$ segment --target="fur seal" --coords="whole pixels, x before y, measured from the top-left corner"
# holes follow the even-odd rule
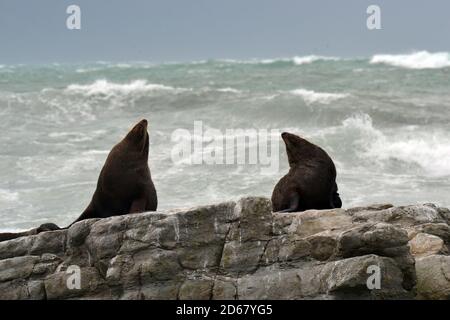
[[[45,223],[38,227],[27,231],[16,233],[0,233],[0,242],[14,239],[16,238],[38,234],[42,232],[49,231],[60,230],[60,228],[56,225],[52,223]]]
[[[156,211],[157,207],[157,193],[151,178],[150,170],[148,165],[149,143],[149,136],[147,130],[148,121],[144,118],[132,128],[125,138],[113,147],[108,156],[99,176],[96,189],[89,205],[81,215],[74,223],[85,219],[96,218],[103,218],[118,215],[148,211]]]
[[[326,152],[321,148],[296,135],[285,132],[281,136],[285,143],[290,168],[288,173],[276,184],[272,194],[272,206],[273,212],[293,212],[302,211],[310,209],[326,209],[339,208],[343,205],[339,196],[338,189],[336,182],[336,169],[332,160]]]
[[[69,227],[76,222],[86,219],[95,218],[103,218],[118,215],[148,211],[156,211],[157,207],[157,193],[151,178],[150,170],[148,165],[149,143],[149,136],[147,130],[148,122],[144,118],[132,128],[125,138],[113,147],[108,156],[99,176],[96,189],[90,203],[78,219],[73,222]],[[46,231],[58,230],[62,229],[56,225],[51,223],[46,223],[37,228],[32,229],[28,231],[17,233],[0,233],[0,242],[13,239],[24,236],[33,235]]]

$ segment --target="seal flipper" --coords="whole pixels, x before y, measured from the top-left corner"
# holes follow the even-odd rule
[[[332,203],[335,209],[336,208],[341,208],[342,206],[342,200],[340,199],[339,192],[338,194],[337,192],[332,195]]]
[[[134,200],[133,200],[130,208],[129,213],[140,213],[145,212],[146,204],[146,199],[144,198],[139,198]]]
[[[335,181],[333,188],[331,196],[331,203],[330,203],[332,208],[341,208],[342,206],[342,201],[340,198],[338,191],[337,183]]]
[[[290,196],[290,203],[289,208],[288,208],[278,212],[283,213],[295,212],[298,211],[300,200],[300,196],[298,192],[292,192]]]

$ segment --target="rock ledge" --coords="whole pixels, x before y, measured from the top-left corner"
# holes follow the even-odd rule
[[[47,232],[0,243],[0,299],[355,299],[450,299],[450,210],[430,204],[396,207],[386,204],[348,209],[318,210],[286,214],[272,213],[270,201],[264,198],[251,197],[232,202],[181,210],[139,214],[81,221],[67,230]],[[379,270],[379,290],[375,277]]]

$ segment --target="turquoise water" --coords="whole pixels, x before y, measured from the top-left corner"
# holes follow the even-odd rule
[[[434,54],[423,52],[402,56],[391,55],[352,59],[313,56],[284,59],[239,61],[218,60],[183,63],[152,64],[143,62],[121,63],[98,62],[74,65],[0,65],[0,230],[16,230],[29,228],[50,221],[62,226],[71,222],[84,210],[94,190],[99,172],[111,147],[123,137],[133,124],[142,118],[148,118],[151,144],[150,166],[159,197],[160,209],[183,207],[235,199],[245,195],[260,195],[270,197],[273,187],[288,168],[284,148],[280,140],[280,169],[270,174],[261,174],[261,164],[229,165],[194,165],[172,161],[171,152],[175,144],[171,137],[176,129],[193,130],[194,121],[202,121],[204,128],[229,129],[275,129],[299,134],[323,147],[334,159],[337,167],[340,192],[345,207],[388,201],[397,205],[426,202],[449,206],[450,180],[450,60],[447,53]],[[280,139],[276,133],[271,139]]]

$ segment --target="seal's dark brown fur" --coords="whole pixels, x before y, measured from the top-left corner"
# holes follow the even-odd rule
[[[302,211],[310,209],[324,209],[339,208],[343,205],[339,196],[336,181],[336,169],[332,160],[326,152],[319,147],[296,135],[284,132],[281,136],[285,143],[290,169],[288,173],[276,184],[272,194],[272,206],[274,212],[289,212]]]
[[[10,240],[21,237],[26,236],[34,235],[45,231],[50,231],[59,230],[60,228],[56,225],[52,223],[45,223],[47,224],[43,224],[37,228],[36,228],[26,231],[18,233],[0,233],[0,242]]]
[[[149,136],[147,130],[147,120],[144,119],[137,124],[133,128],[122,141],[115,145],[109,154],[99,176],[97,187],[90,203],[86,209],[75,222],[91,218],[101,218],[131,213],[135,213],[147,211],[156,211],[157,207],[157,194],[151,176],[148,164],[149,144]]]
[[[118,215],[148,211],[156,211],[157,207],[157,194],[151,176],[148,164],[149,144],[149,136],[147,130],[147,120],[144,119],[137,124],[132,129],[122,141],[115,145],[109,154],[100,174],[94,194],[90,203],[86,209],[74,223],[85,219],[96,218],[103,218]],[[61,228],[51,223],[47,223],[28,231],[17,233],[0,233],[0,242],[17,238],[24,236],[34,235],[46,231],[57,230]]]

